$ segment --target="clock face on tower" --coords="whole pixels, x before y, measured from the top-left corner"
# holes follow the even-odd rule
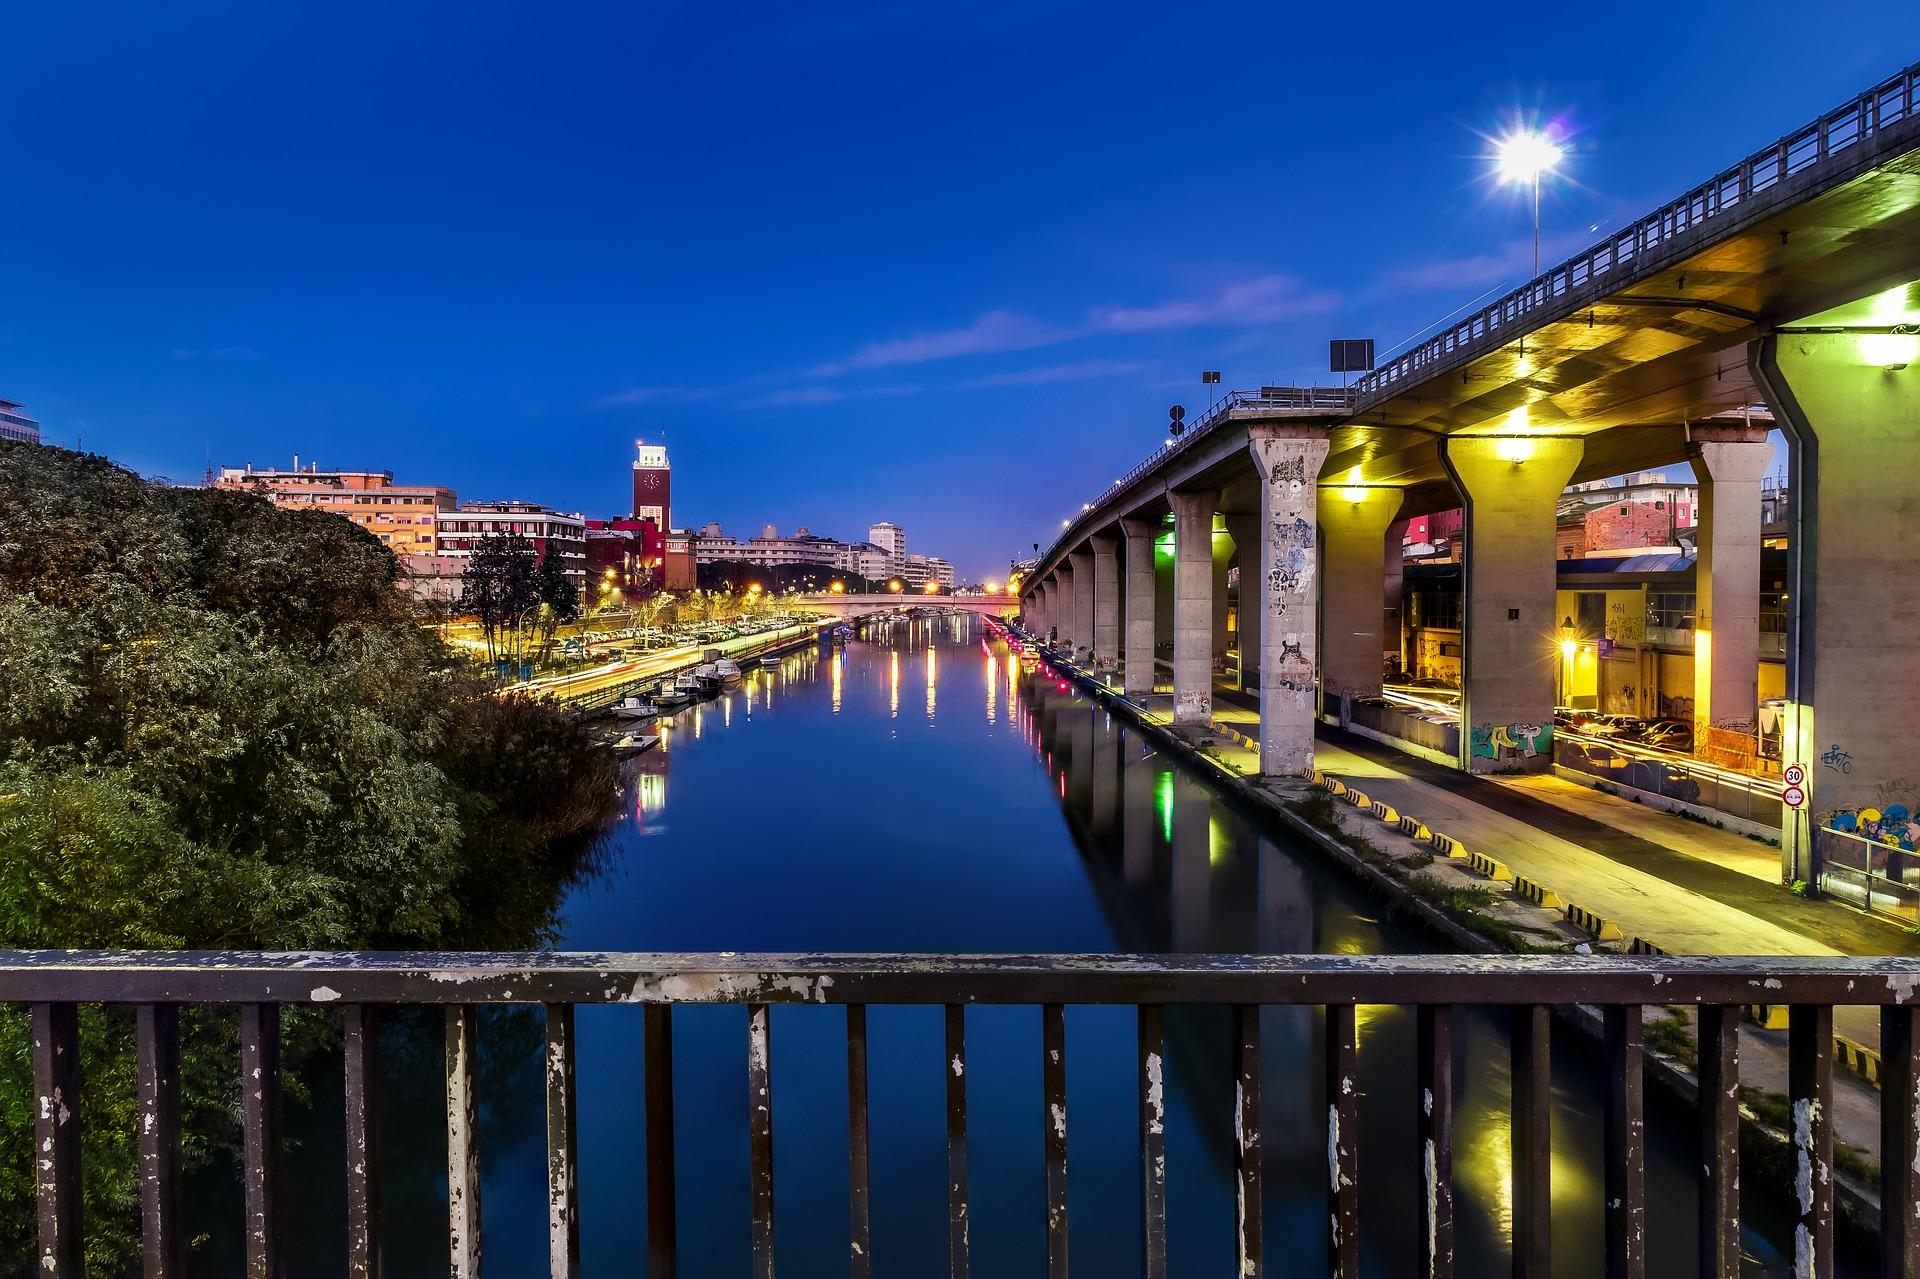
[[[657,473],[648,473],[643,476],[642,481],[643,486],[650,490],[658,490],[661,484],[661,476]]]

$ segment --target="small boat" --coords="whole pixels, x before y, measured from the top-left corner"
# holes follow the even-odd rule
[[[693,700],[693,694],[680,689],[670,682],[664,681],[651,696],[652,703],[662,711],[669,711],[685,705]]]
[[[659,709],[651,699],[637,695],[630,695],[612,707],[613,714],[622,719],[635,720],[653,718],[659,714]]]
[[[675,677],[674,686],[676,692],[684,694],[687,700],[692,700],[703,692],[695,671],[690,670],[682,672]]]
[[[854,637],[853,627],[843,624],[833,630],[832,637],[835,642],[843,645]]]
[[[716,663],[704,663],[695,669],[694,678],[700,691],[705,694],[714,694],[720,691],[723,681]]]
[[[616,755],[623,758],[639,754],[657,745],[661,738],[656,734],[624,734],[612,743],[612,749]]]
[[[731,658],[721,657],[714,664],[720,679],[727,683],[738,683],[742,677],[740,665]]]

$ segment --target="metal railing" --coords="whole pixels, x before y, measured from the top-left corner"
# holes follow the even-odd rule
[[[1550,1016],[1555,1005],[1598,1005],[1605,1022],[1604,1205],[1607,1275],[1641,1276],[1647,1263],[1642,1005],[1691,1005],[1698,1009],[1702,1275],[1739,1275],[1739,1021],[1743,1005],[1790,1005],[1788,1088],[1799,1189],[1793,1223],[1801,1274],[1831,1274],[1834,1239],[1832,1009],[1838,1003],[1881,1007],[1883,1242],[1899,1275],[1920,1275],[1920,958],[1544,956],[1097,956],[555,954],[305,954],[0,951],[0,1001],[31,1005],[40,1275],[76,1279],[81,1269],[79,1004],[134,1005],[137,1028],[137,1144],[146,1277],[181,1274],[179,1010],[185,1004],[238,1010],[246,1274],[276,1276],[282,1238],[279,1042],[282,1007],[337,1008],[345,1042],[345,1208],[350,1276],[376,1275],[379,1162],[373,1144],[374,1020],[384,1006],[443,1007],[450,1260],[455,1279],[478,1279],[481,1208],[475,1072],[481,1009],[496,1005],[544,1005],[550,1274],[571,1279],[580,1273],[575,1006],[641,1004],[646,1121],[648,1274],[671,1277],[677,1249],[671,1034],[677,1005],[741,1005],[749,1107],[747,1204],[754,1275],[774,1275],[773,1005],[844,1005],[848,1072],[849,1274],[864,1279],[872,1270],[866,1008],[871,1004],[943,1006],[949,1275],[968,1275],[967,1005],[1038,1006],[1045,1216],[1049,1275],[1068,1275],[1067,1008],[1071,1003],[1137,1006],[1137,1107],[1118,1117],[1138,1130],[1144,1275],[1167,1276],[1164,1005],[1231,1005],[1236,1249],[1242,1275],[1262,1274],[1261,1006],[1320,1006],[1324,1016],[1326,1239],[1329,1274],[1357,1276],[1361,1238],[1357,1005],[1411,1005],[1417,1012],[1416,1149],[1370,1153],[1423,1167],[1418,1220],[1427,1276],[1453,1274],[1453,1007],[1512,1007],[1512,1170],[1514,1274],[1548,1276],[1551,1126]]]
[[[1553,754],[1554,764],[1615,784],[1720,813],[1765,827],[1779,828],[1783,819],[1780,786],[1776,780],[1745,775],[1685,756],[1604,737],[1584,735],[1556,727]]]
[[[1646,216],[1604,242],[1564,262],[1362,376],[1355,385],[1358,409],[1371,406],[1405,383],[1502,344],[1537,324],[1540,311],[1568,303],[1574,293],[1643,261],[1649,253],[1691,233],[1729,224],[1732,214],[1754,214],[1800,196],[1782,189],[1790,178],[1868,141],[1885,129],[1920,116],[1920,64],[1914,64]]]
[[[1272,409],[1278,411],[1317,411],[1345,414],[1352,405],[1352,387],[1306,387],[1264,387],[1257,391],[1239,390],[1229,392],[1195,420],[1186,424],[1181,436],[1171,438],[1100,492],[1079,518],[1074,519],[1035,562],[1035,567],[1052,559],[1062,546],[1078,541],[1088,516],[1097,513],[1108,498],[1131,487],[1136,481],[1192,447],[1238,409]]]

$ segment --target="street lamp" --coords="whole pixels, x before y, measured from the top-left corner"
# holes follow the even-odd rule
[[[1542,176],[1553,172],[1563,157],[1565,151],[1546,134],[1537,130],[1519,129],[1498,140],[1495,153],[1496,169],[1502,181],[1531,185],[1533,210],[1534,276],[1539,275],[1540,217],[1540,183]]]

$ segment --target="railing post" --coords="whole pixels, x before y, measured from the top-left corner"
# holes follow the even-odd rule
[[[1740,1011],[1737,1006],[1703,1006],[1698,1010],[1699,1147],[1704,1179],[1699,1198],[1700,1278],[1705,1279],[1739,1279],[1740,1272],[1738,1023]]]
[[[1358,1136],[1358,1091],[1356,1008],[1351,1004],[1335,1004],[1325,1007],[1324,1079],[1328,1109],[1328,1274],[1334,1279],[1358,1279],[1359,1269],[1357,1140]]]
[[[947,1004],[945,1008],[945,1071],[946,1089],[949,1223],[948,1230],[950,1279],[967,1279],[970,1269],[968,1212],[967,1120],[965,1065],[964,1004]]]
[[[1609,1279],[1643,1279],[1645,1272],[1645,1152],[1642,1006],[1633,1004],[1605,1008],[1605,1041],[1609,1075],[1606,1098],[1605,1177],[1606,1270]]]
[[[31,1011],[32,1055],[35,1095],[35,1161],[39,1259],[39,1273],[49,1279],[82,1279],[83,1267],[79,1150],[79,1096],[80,1076],[76,1006],[70,1003],[35,1003]]]
[[[136,1011],[137,1118],[143,1248],[143,1279],[178,1279],[183,1273],[183,1243],[180,1232],[179,1007],[171,1004],[141,1004]]]
[[[647,1201],[648,1275],[654,1279],[674,1279],[677,1266],[677,1221],[675,1195],[675,1147],[673,1097],[671,1005],[647,1004],[644,1016],[644,1080],[647,1162]]]
[[[849,1114],[850,1279],[866,1279],[871,1273],[871,1238],[867,1035],[866,1006],[861,1004],[849,1004],[846,1010]]]
[[[750,1183],[752,1206],[752,1271],[756,1279],[774,1279],[774,1176],[772,1114],[771,1110],[770,1009],[765,1003],[748,1005],[748,1076],[749,1098]]]
[[[572,1004],[548,1004],[545,1009],[546,1031],[545,1077],[546,1093],[549,1255],[549,1267],[551,1279],[576,1279],[580,1263],[574,1009]]]
[[[1144,1279],[1167,1279],[1165,1171],[1165,1081],[1163,1014],[1160,1005],[1141,1005],[1138,1009],[1138,1079],[1140,1102],[1140,1141],[1142,1165],[1143,1267]]]
[[[476,1069],[478,1008],[458,1004],[445,1009],[444,1050],[450,1261],[452,1279],[480,1279],[482,1258],[481,1219],[481,1188],[477,1123]]]
[[[1043,1137],[1047,1209],[1048,1279],[1067,1279],[1069,1246],[1066,1081],[1064,1007],[1058,1004],[1047,1004],[1042,1009],[1042,1072],[1045,1115]]]
[[[1920,1007],[1905,1005],[1881,1008],[1881,1182],[1883,1279],[1920,1279],[1920,1172],[1920,1064]]]
[[[243,1135],[243,1179],[246,1226],[246,1279],[278,1279],[280,1272],[278,1229],[278,1178],[280,1099],[279,1059],[280,1011],[278,1004],[243,1004],[239,1011],[241,1063],[241,1100]]]
[[[377,1149],[375,1120],[377,1089],[377,1017],[372,1005],[349,1005],[343,1008],[343,1068],[346,1173],[347,1273],[350,1279],[376,1279],[379,1275]]]
[[[1428,1279],[1452,1279],[1454,1262],[1454,1221],[1451,1170],[1451,1127],[1453,1092],[1451,1006],[1422,1004],[1417,1011],[1417,1063],[1420,1106],[1417,1122],[1422,1168],[1420,1204],[1423,1275]]]
[[[1234,1109],[1236,1196],[1236,1274],[1243,1279],[1258,1279],[1263,1273],[1262,1223],[1263,1215],[1261,1118],[1260,1114],[1259,1007],[1255,1005],[1235,1005],[1233,1018],[1234,1028],[1235,1104]]]
[[[1831,1082],[1832,1050],[1832,1008],[1824,1005],[1792,1005],[1789,1014],[1789,1071],[1790,1135],[1795,1163],[1795,1194],[1798,1211],[1794,1233],[1794,1279],[1831,1279],[1833,1272],[1833,1220]]]
[[[1513,1009],[1511,1039],[1512,1084],[1511,1127],[1513,1226],[1512,1258],[1514,1279],[1551,1279],[1550,1185],[1551,1175],[1551,1007],[1531,1004]]]

